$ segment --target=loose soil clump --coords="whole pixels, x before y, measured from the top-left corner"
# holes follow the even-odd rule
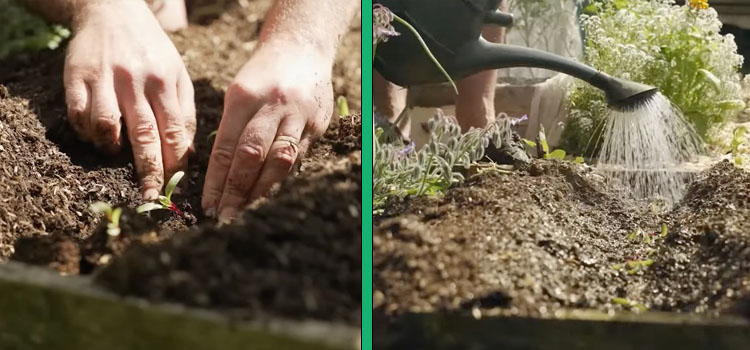
[[[272,2],[267,1],[227,2],[228,10],[216,12],[206,25],[194,25],[171,36],[193,78],[198,122],[194,156],[173,199],[184,215],[160,210],[144,216],[131,210],[141,203],[130,151],[111,157],[94,151],[93,146],[79,141],[67,123],[62,76],[65,50],[49,51],[12,57],[0,63],[0,185],[0,261],[9,259],[51,267],[65,274],[89,274],[101,267],[115,264],[100,277],[118,292],[236,312],[244,318],[263,314],[318,318],[357,324],[360,302],[361,240],[361,115],[335,117],[323,138],[311,147],[295,178],[284,183],[272,198],[254,204],[245,214],[242,223],[220,227],[201,213],[200,198],[213,139],[207,136],[218,127],[223,108],[224,91],[253,49],[264,17]],[[357,20],[344,37],[334,66],[334,94],[346,96],[353,111],[359,110],[361,93],[359,75],[361,31]],[[119,237],[108,237],[101,217],[90,212],[89,205],[97,200],[123,207]],[[165,255],[171,257],[170,264],[161,265]]]
[[[685,198],[668,212],[657,210],[655,206],[630,201],[589,168],[565,162],[538,160],[526,168],[509,174],[486,173],[473,176],[440,198],[420,198],[394,202],[375,220],[374,241],[374,304],[377,311],[390,315],[405,313],[489,309],[503,314],[548,317],[567,309],[631,310],[647,308],[654,310],[716,314],[736,312],[749,317],[750,283],[750,174],[725,162],[716,165],[691,184]]]
[[[256,316],[268,309],[286,316],[307,316],[360,324],[361,274],[361,160],[357,158],[311,170],[308,176],[289,181],[273,199],[245,213],[241,222],[222,227],[206,226],[194,231],[174,235],[172,239],[153,245],[142,245],[131,250],[102,271],[97,280],[119,292],[143,296],[153,300],[170,300],[203,307],[245,308],[237,311],[239,316]]]

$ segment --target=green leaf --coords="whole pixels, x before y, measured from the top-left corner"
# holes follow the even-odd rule
[[[721,90],[721,80],[712,73],[709,71],[705,69],[699,69],[698,71],[700,75],[704,78],[705,82],[706,80],[716,92],[720,92]]]
[[[539,140],[541,144],[544,155],[548,155],[550,151],[547,142],[545,134],[544,128],[541,124],[540,127],[539,136]]]
[[[668,229],[666,224],[662,223],[661,228],[661,236],[662,238],[666,237],[668,233]]]
[[[631,302],[629,300],[622,298],[616,298],[618,297],[612,299],[612,301],[613,303],[621,305],[626,307],[630,307],[631,306]]]
[[[112,209],[110,205],[104,202],[99,201],[94,203],[90,204],[89,209],[91,211],[94,213],[98,214],[110,212]]]
[[[745,108],[746,106],[745,102],[741,100],[737,99],[732,99],[734,100],[724,100],[717,102],[717,107],[723,110],[740,110]]]
[[[170,206],[171,202],[172,201],[168,198],[164,196],[160,195],[161,196],[158,196],[157,202],[163,206],[164,208],[168,208]]]
[[[110,217],[110,223],[114,225],[115,226],[119,227],[119,223],[121,214],[122,212],[122,208],[114,208],[116,209],[112,210]]]
[[[171,196],[173,193],[177,185],[184,175],[184,171],[179,171],[173,175],[167,184],[165,188],[165,195],[167,199],[171,202]]]
[[[584,158],[580,156],[579,156],[574,159],[574,163],[579,164],[584,164],[585,162]]]
[[[530,147],[535,148],[537,146],[536,142],[526,139],[522,139],[523,142]]]
[[[139,213],[143,213],[159,209],[164,209],[164,208],[161,204],[153,203],[146,203],[136,208],[136,212]]]
[[[555,159],[564,160],[566,153],[564,150],[560,149],[557,149],[553,151],[548,155],[548,159]]]
[[[344,117],[349,115],[350,114],[347,100],[345,96],[339,96],[337,99],[337,103],[339,115],[340,117]]]

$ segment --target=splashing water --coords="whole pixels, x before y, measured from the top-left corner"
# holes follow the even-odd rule
[[[674,203],[680,200],[688,183],[693,175],[680,169],[682,163],[690,161],[700,153],[701,141],[694,129],[685,119],[679,109],[659,92],[642,105],[628,111],[610,111],[603,134],[604,140],[599,156],[597,168],[613,180],[630,189],[633,197],[638,199],[655,198]]]

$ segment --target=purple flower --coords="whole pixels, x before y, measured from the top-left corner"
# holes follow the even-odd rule
[[[388,8],[379,4],[373,4],[373,43],[377,44],[378,43],[386,42],[389,37],[401,35],[397,33],[391,23],[394,19],[393,14]]]
[[[398,151],[397,153],[399,157],[405,157],[409,154],[413,152],[415,148],[415,145],[414,141],[411,141],[406,147]]]
[[[529,115],[525,114],[519,118],[512,119],[511,121],[511,125],[515,126],[516,125],[523,121],[524,121],[528,120],[528,116]]]

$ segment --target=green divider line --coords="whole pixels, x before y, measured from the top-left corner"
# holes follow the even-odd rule
[[[372,48],[371,42],[372,34],[372,8],[373,4],[371,0],[365,0],[362,5],[362,120],[362,164],[363,168],[362,177],[362,291],[362,349],[372,349],[372,344],[372,144],[373,117],[372,92]]]

